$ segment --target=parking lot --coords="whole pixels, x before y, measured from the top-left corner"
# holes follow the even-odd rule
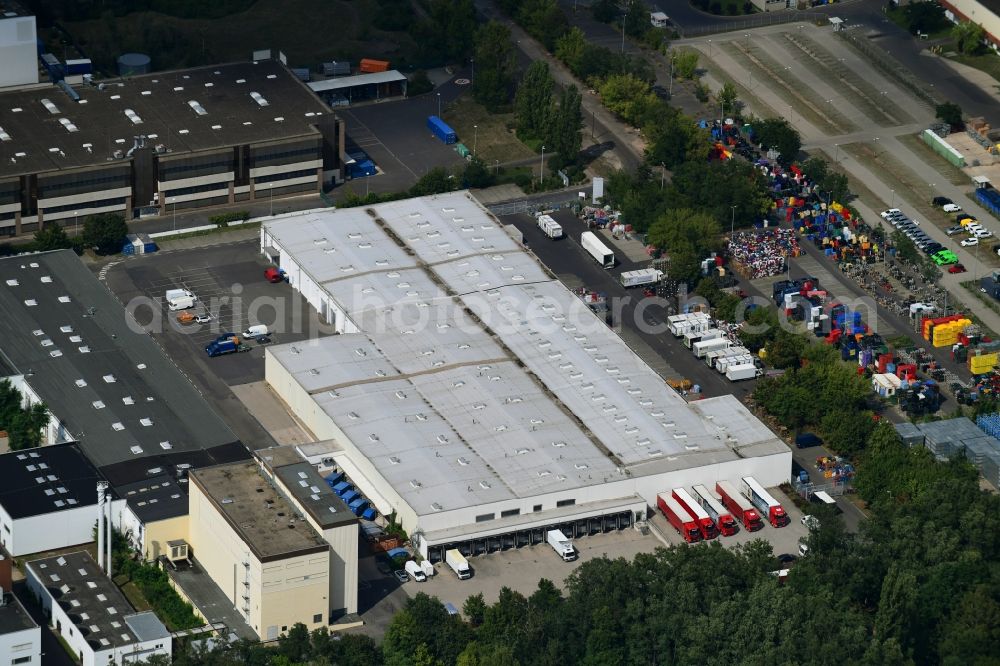
[[[108,269],[106,283],[143,328],[147,330],[179,368],[194,384],[247,445],[256,448],[272,445],[273,440],[235,395],[230,387],[262,381],[264,377],[264,345],[252,340],[246,340],[250,351],[209,358],[203,348],[223,333],[241,334],[249,325],[262,324],[268,326],[270,344],[295,342],[332,334],[331,328],[321,323],[315,310],[286,283],[272,284],[263,278],[267,264],[258,252],[258,241],[250,240],[230,244],[127,258]],[[198,297],[198,304],[188,312],[210,314],[212,318],[207,324],[182,324],[177,321],[178,312],[170,312],[164,302],[164,291],[175,288],[188,289]]]

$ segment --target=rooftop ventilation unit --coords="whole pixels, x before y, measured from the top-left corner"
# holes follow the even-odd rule
[[[198,101],[194,100],[189,100],[188,104],[191,109],[195,111],[196,114],[200,116],[207,115],[207,112],[204,108]]]
[[[269,102],[258,92],[251,92],[250,95],[259,106],[264,107],[268,106]]]
[[[43,98],[40,101],[43,106],[53,115],[58,115],[60,112],[57,106],[48,99]]]
[[[0,128],[0,141],[11,141],[12,139],[10,135],[1,127]]]
[[[142,124],[142,119],[131,109],[125,109],[124,112],[125,116],[135,125]]]

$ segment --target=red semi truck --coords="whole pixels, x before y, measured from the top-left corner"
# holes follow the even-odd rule
[[[741,488],[745,497],[765,516],[773,527],[781,527],[787,525],[790,520],[783,508],[754,478],[749,476],[742,478]]]
[[[742,523],[747,530],[753,531],[763,528],[763,523],[758,513],[746,498],[742,496],[733,484],[727,481],[717,481],[716,490],[722,498],[723,505]]]
[[[720,532],[724,536],[730,536],[734,534],[738,531],[737,523],[731,514],[722,504],[718,497],[706,487],[702,485],[697,485],[693,487],[693,497],[716,523]]]
[[[696,521],[702,536],[706,540],[710,540],[718,537],[718,529],[709,514],[694,499],[684,488],[676,488],[672,490],[672,497],[686,510],[688,515]]]
[[[701,540],[701,533],[697,524],[687,513],[685,509],[671,496],[662,494],[658,494],[657,499],[658,506],[670,523],[681,535],[686,543],[693,543]]]

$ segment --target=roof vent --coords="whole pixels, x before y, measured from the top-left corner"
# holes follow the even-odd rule
[[[40,101],[43,106],[53,115],[58,115],[60,112],[57,106],[48,99],[43,98]]]
[[[125,109],[124,112],[125,116],[135,125],[142,124],[142,119],[131,109]]]
[[[410,481],[411,488],[418,489],[422,487],[422,483],[415,479]]]
[[[103,376],[103,380],[107,383],[111,384],[116,382],[116,378],[111,374]]]
[[[124,430],[124,425],[120,422],[115,422],[111,425],[115,431],[120,431]]]
[[[69,132],[71,133],[79,131],[78,127],[72,122],[66,118],[60,118],[59,121],[62,126]],[[0,138],[2,138],[2,130],[0,130]]]
[[[259,106],[264,107],[269,105],[268,101],[258,92],[251,92],[250,95]]]
[[[198,101],[194,100],[189,100],[188,104],[191,109],[195,111],[196,114],[200,116],[207,115],[207,112],[204,108]]]
[[[491,485],[486,481],[480,481],[479,484],[480,487],[485,490],[491,488]]]
[[[12,139],[10,135],[0,127],[0,141],[11,141]]]

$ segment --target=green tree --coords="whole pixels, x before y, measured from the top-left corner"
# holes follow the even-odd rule
[[[104,255],[115,254],[121,252],[128,231],[128,227],[123,216],[119,214],[109,213],[104,213],[89,216],[85,219],[82,237],[84,246],[95,249],[98,254]]]
[[[797,368],[800,364],[803,351],[808,343],[802,336],[779,329],[772,340],[764,347],[767,351],[766,359],[769,364],[776,368]]]
[[[952,102],[948,101],[936,106],[936,117],[942,121],[952,127],[961,127],[963,124],[963,112],[960,106]]]
[[[825,438],[825,444],[832,450],[844,455],[853,456],[861,451],[873,430],[875,425],[871,413],[866,411],[858,412],[852,411],[847,413],[838,410],[828,412],[822,419],[820,426]]]
[[[476,35],[475,61],[477,70],[473,89],[474,98],[489,111],[494,113],[507,109],[513,85],[516,64],[510,30],[504,25],[492,20],[480,28]]]
[[[631,74],[618,74],[607,77],[599,89],[604,106],[634,126],[641,126],[651,110],[659,106],[659,101],[646,82]]]
[[[955,42],[956,48],[962,53],[968,55],[974,55],[984,51],[985,32],[982,25],[974,23],[970,21],[962,21],[954,26],[951,35]]]
[[[905,651],[907,646],[912,644],[913,637],[910,633],[915,627],[918,599],[918,588],[916,575],[893,563],[884,580],[879,605],[879,609],[875,617],[874,630],[880,640],[895,639]]]
[[[897,229],[890,234],[890,238],[896,249],[896,255],[900,260],[913,265],[919,265],[922,260],[920,253],[914,243]]]
[[[573,73],[585,79],[587,78],[581,74],[581,66],[588,46],[588,42],[583,32],[578,27],[573,27],[558,39],[555,46],[554,55],[565,64]]]
[[[705,213],[689,209],[671,209],[664,213],[650,226],[647,236],[647,242],[658,247],[669,250],[685,246],[691,247],[699,255],[718,248],[721,229],[717,220]]]
[[[411,76],[407,85],[407,97],[413,97],[433,91],[433,85],[428,76],[425,70],[416,70]]]
[[[423,196],[447,192],[455,190],[457,187],[454,176],[442,167],[435,167],[430,170],[423,176],[410,188],[408,192],[411,197]]]
[[[715,161],[711,162],[688,160],[674,169],[671,183],[670,204],[675,207],[702,210],[709,213],[728,230],[733,218],[739,224],[748,225],[760,219],[770,209],[771,201],[764,178],[750,163],[742,160]]]
[[[548,128],[553,111],[552,99],[554,82],[550,74],[548,64],[541,59],[532,63],[525,72],[517,91],[514,105],[518,134],[522,140],[542,138]]]
[[[707,130],[699,129],[691,118],[673,107],[664,107],[663,112],[644,129],[647,139],[646,155],[649,162],[664,165],[668,168],[673,168],[687,161],[707,160],[709,145],[709,136]]]
[[[495,175],[483,161],[477,157],[473,156],[464,169],[462,173],[463,187],[472,188],[483,188],[491,186],[495,181]]]
[[[926,0],[917,2],[911,2],[902,8],[903,14],[907,29],[913,34],[920,32],[931,33],[945,29],[950,23],[945,15],[943,7],[936,2]]]
[[[632,37],[641,37],[651,28],[649,7],[641,0],[625,0],[625,13],[622,19],[626,34]]]
[[[581,131],[582,115],[581,110],[582,98],[575,85],[571,85],[564,89],[560,97],[558,107],[550,118],[548,133],[548,141],[556,154],[559,168],[576,163],[578,159],[581,146]]]
[[[34,243],[37,249],[41,251],[64,249],[72,247],[72,242],[68,237],[63,227],[55,223],[50,223],[45,225],[43,229],[36,231],[34,235]]]
[[[753,129],[756,140],[764,150],[775,149],[779,154],[778,162],[786,166],[795,161],[801,148],[801,139],[799,134],[785,119],[775,118],[754,122]]]
[[[553,51],[559,38],[568,31],[569,27],[566,17],[555,0],[524,0],[517,14],[518,21],[526,31],[542,43],[549,52]]]
[[[698,66],[699,57],[698,52],[692,50],[678,51],[671,51],[671,59],[673,63],[673,68],[674,74],[677,78],[690,80],[695,78]]]
[[[730,82],[726,82],[716,95],[716,100],[720,107],[720,111],[724,119],[729,113],[734,117],[739,117],[743,105],[738,98],[738,93],[734,85]]]
[[[37,403],[23,407],[24,398],[8,379],[1,379],[0,384],[0,430],[6,431],[8,435],[10,448],[14,450],[37,447],[42,444],[42,431],[48,425],[50,418],[48,409],[44,403]]]
[[[481,625],[485,616],[487,606],[482,593],[477,593],[468,597],[463,605],[463,613],[470,624],[474,627]]]
[[[284,637],[280,644],[279,652],[293,662],[299,662],[307,660],[312,651],[312,645],[309,631],[303,623],[295,623]]]

